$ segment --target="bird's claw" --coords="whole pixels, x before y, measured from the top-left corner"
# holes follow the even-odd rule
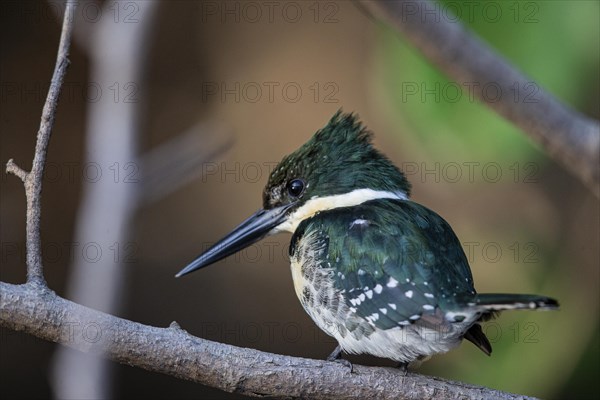
[[[354,372],[353,371],[353,365],[350,361],[343,359],[341,354],[342,352],[341,346],[338,345],[334,351],[328,356],[326,360],[330,362],[335,362],[345,366],[350,369],[350,373]]]
[[[403,376],[407,376],[408,372],[408,366],[409,364],[405,362],[400,362],[397,366],[398,369],[402,372]]]
[[[328,357],[327,361],[338,363],[350,369],[350,373],[353,373],[353,364],[349,361],[341,358],[335,359],[329,359]]]

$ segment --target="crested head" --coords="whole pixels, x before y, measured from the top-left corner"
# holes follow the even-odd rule
[[[345,114],[339,110],[324,128],[317,131],[312,138],[294,152],[284,157],[271,174],[263,193],[263,205],[265,209],[296,202],[295,209],[309,201],[321,198],[331,198],[340,199],[343,194],[360,193],[359,199],[364,199],[363,193],[368,195],[366,199],[386,197],[385,193],[392,194],[405,198],[409,195],[410,185],[403,173],[386,157],[372,145],[372,134],[362,125],[354,114]]]
[[[371,200],[382,199],[407,200],[409,194],[410,186],[402,172],[371,145],[371,133],[364,128],[353,114],[342,114],[339,110],[324,128],[320,130],[306,143],[293,153],[285,157],[271,174],[263,193],[263,208],[247,219],[221,240],[195,259],[176,275],[181,276],[202,268],[230,255],[269,235],[282,231],[295,232],[301,222],[321,212],[342,207],[351,207]]]

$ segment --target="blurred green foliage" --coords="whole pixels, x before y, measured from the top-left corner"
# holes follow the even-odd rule
[[[518,91],[535,101],[538,84],[574,108],[584,109],[593,76],[598,70],[600,42],[598,19],[600,10],[598,1],[447,1],[438,3],[439,15],[450,20],[460,20],[528,76],[537,83],[527,87],[514,87],[510,93],[501,93],[492,85],[485,86],[490,99],[502,96],[516,97]],[[499,162],[506,161],[539,160],[542,155],[518,129],[473,98],[467,88],[460,92],[460,84],[450,81],[391,29],[387,28],[382,35],[385,83],[391,103],[402,112],[402,116],[432,157],[441,161],[472,159],[474,150],[483,161],[492,158]],[[424,18],[436,18],[427,13]]]

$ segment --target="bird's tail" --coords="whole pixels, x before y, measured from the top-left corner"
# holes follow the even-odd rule
[[[492,312],[517,309],[530,309],[551,310],[555,310],[559,308],[558,300],[544,296],[524,294],[499,294],[491,293],[489,294],[478,294],[473,301],[469,302],[469,306],[477,308],[483,311]]]
[[[506,310],[521,309],[557,310],[559,305],[557,300],[544,296],[524,294],[477,294],[475,299],[468,302],[468,306],[474,308],[480,314],[479,321],[484,321],[494,317],[496,313]],[[463,337],[472,342],[486,354],[491,355],[492,349],[491,344],[483,332],[479,324],[475,323],[468,330]]]

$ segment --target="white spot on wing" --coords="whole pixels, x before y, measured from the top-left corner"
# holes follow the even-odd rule
[[[385,315],[387,314],[387,309],[385,308],[380,308],[379,311]]]
[[[360,218],[355,220],[351,223],[350,228],[351,229],[355,226],[368,226],[369,224],[370,223],[366,220]]]
[[[391,309],[396,310],[397,308],[396,304],[392,303],[388,303],[388,305]]]
[[[434,307],[430,305],[423,305],[422,309],[423,308],[425,310],[434,310]]]
[[[374,288],[375,293],[380,294],[382,291],[383,287],[379,284],[377,284]]]
[[[367,321],[371,322],[371,323],[378,320],[379,319],[379,315],[378,313],[374,313],[369,316],[366,317]]]
[[[392,288],[397,286],[399,282],[392,277],[390,277],[386,286]]]
[[[371,299],[373,295],[373,291],[371,290],[366,291],[365,293],[367,297],[367,298]]]
[[[405,292],[405,296],[408,298],[412,298],[413,294],[413,291],[411,290],[409,290]]]

